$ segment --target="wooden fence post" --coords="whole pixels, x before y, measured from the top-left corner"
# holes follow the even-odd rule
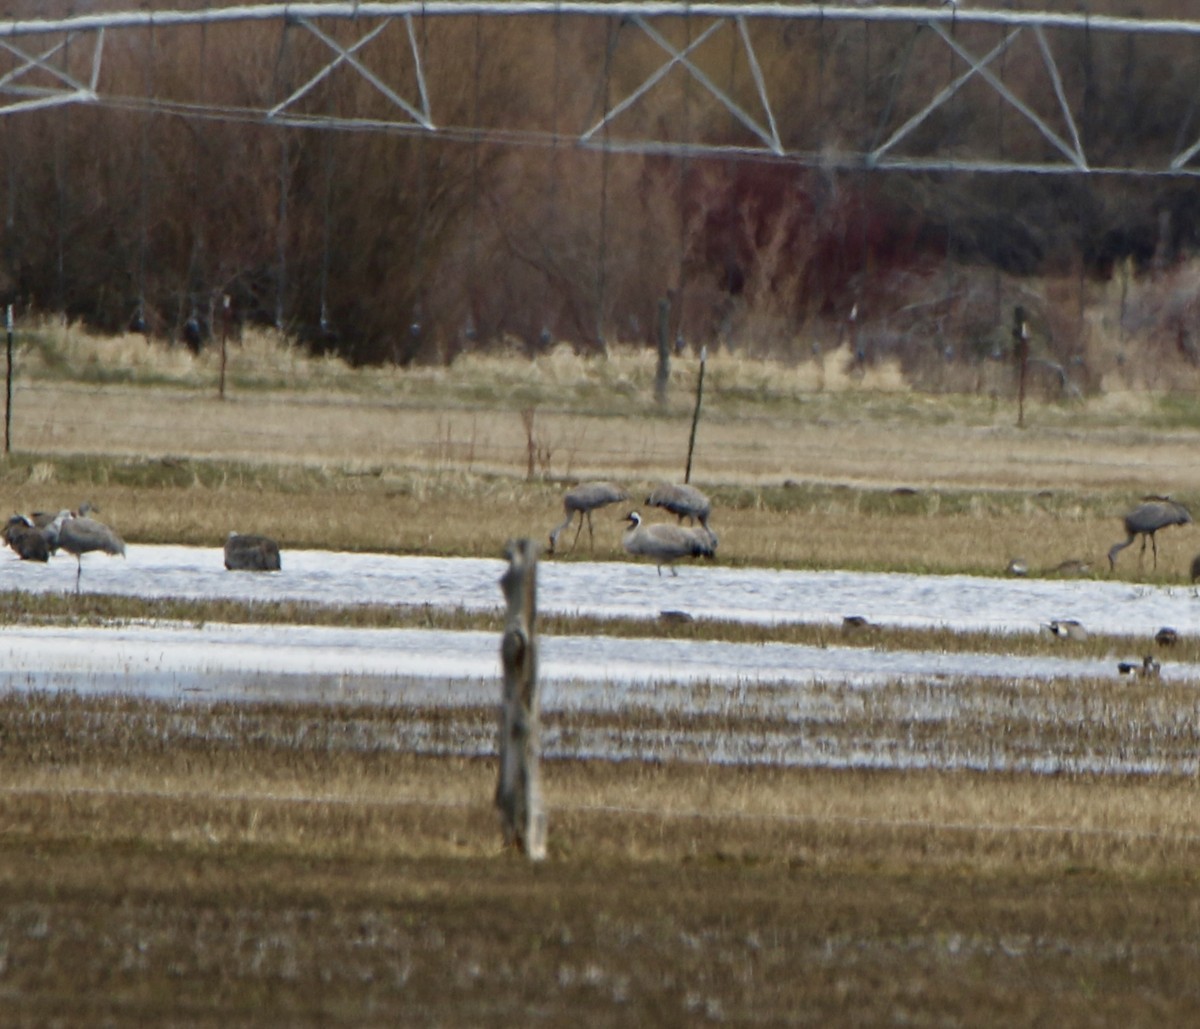
[[[1014,342],[1014,351],[1018,374],[1018,416],[1017,427],[1024,428],[1024,407],[1029,350],[1029,340],[1030,336],[1028,324],[1023,306],[1016,306],[1014,310],[1014,319],[1012,331]]]
[[[10,303],[6,308],[5,320],[6,324],[6,392],[5,415],[4,445],[5,455],[11,453],[12,402],[13,390],[13,350],[14,338],[13,307]]]
[[[689,439],[684,482],[689,484],[692,466],[697,426],[701,408],[705,367],[707,354],[707,346],[701,346],[699,373],[696,392],[696,398]]]
[[[658,357],[655,384],[655,400],[658,405],[665,406],[667,402],[670,371],[670,344],[668,340],[669,333],[670,301],[666,298],[661,298],[658,303],[657,349]]]
[[[509,541],[504,550],[510,565],[501,578],[501,586],[507,602],[507,618],[500,649],[504,668],[504,685],[499,734],[499,777],[495,797],[506,845],[516,845],[530,860],[539,861],[546,857],[547,818],[543,809],[540,782],[540,700],[537,689],[536,587],[538,543],[528,538]]]

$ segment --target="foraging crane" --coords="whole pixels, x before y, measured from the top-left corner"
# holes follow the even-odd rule
[[[27,516],[16,514],[9,519],[1,534],[5,542],[17,553],[21,560],[47,562],[53,550],[50,538],[43,529],[38,528]]]
[[[76,594],[80,589],[82,558],[84,554],[99,551],[114,556],[125,556],[125,544],[118,534],[108,526],[90,517],[76,516],[66,510],[59,513],[46,531],[56,541],[57,547],[77,557]]]
[[[258,571],[281,571],[281,561],[279,545],[276,541],[266,536],[251,534],[240,534],[231,531],[224,546],[224,565],[227,570]]]
[[[586,517],[589,533],[590,543],[594,548],[594,535],[591,517],[591,512],[602,507],[629,499],[629,494],[625,489],[611,482],[601,481],[593,481],[579,484],[566,492],[563,499],[564,521],[551,531],[549,537],[549,553],[553,555],[558,536],[568,527],[578,512],[579,524],[571,549],[576,545]]]
[[[664,564],[669,566],[673,575],[678,575],[674,562],[685,557],[714,557],[717,544],[717,536],[705,527],[687,527],[665,523],[653,524],[643,524],[639,512],[633,511],[624,519],[630,523],[623,536],[623,547],[631,555],[637,557],[648,557],[655,562],[659,575]]]
[[[689,525],[697,522],[707,529],[711,508],[711,501],[702,491],[688,484],[672,484],[664,483],[655,487],[646,498],[645,503],[650,506],[658,507],[676,515],[681,523],[685,517],[689,519]]]
[[[1193,519],[1183,504],[1164,498],[1150,498],[1124,516],[1123,524],[1127,534],[1127,539],[1114,545],[1107,554],[1111,569],[1115,569],[1115,561],[1119,552],[1133,543],[1137,535],[1142,535],[1142,544],[1139,561],[1143,560],[1147,538],[1151,543],[1155,568],[1157,563],[1156,532],[1169,526],[1191,524]]]

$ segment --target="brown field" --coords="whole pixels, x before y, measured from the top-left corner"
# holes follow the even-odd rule
[[[0,696],[0,1023],[16,1025],[307,1025],[1056,1024],[1190,1025],[1200,1004],[1194,973],[1200,949],[1200,793],[1187,775],[1096,776],[549,762],[545,768],[551,854],[537,867],[503,849],[491,804],[493,761],[411,752],[390,743],[411,712],[376,708],[195,706],[9,693]],[[661,412],[647,399],[653,364],[634,354],[597,362],[480,362],[420,373],[354,372],[265,347],[235,353],[228,400],[216,399],[210,358],[120,353],[121,382],[74,355],[72,378],[27,358],[14,400],[14,452],[0,468],[0,485],[12,510],[94,503],[130,542],[218,543],[229,529],[273,532],[288,546],[497,556],[507,536],[542,535],[556,522],[564,482],[603,475],[640,487],[681,475],[690,425],[692,365],[678,361],[671,405]],[[692,478],[713,494],[722,559],[736,563],[998,573],[1018,553],[1040,574],[1075,556],[1103,576],[1121,512],[1147,491],[1200,499],[1200,420],[1172,397],[1104,395],[1069,407],[1031,400],[1020,430],[1011,399],[916,396],[881,369],[877,381],[815,381],[813,368],[766,367],[721,356],[711,362]],[[894,713],[875,732],[998,740],[1038,753],[1195,755],[1193,686],[1111,685],[1091,696],[1047,685],[1039,713],[935,726]],[[146,617],[136,601],[8,596],[0,620]],[[157,614],[183,618],[266,617],[390,624],[412,616],[397,608],[319,613],[158,605]],[[1157,572],[1126,551],[1117,574],[1131,580],[1182,583],[1197,545],[1188,528],[1163,533]],[[618,511],[596,517],[596,556],[619,559]],[[992,649],[1004,640],[925,636],[875,644]],[[1027,638],[1011,646],[1084,654],[1110,644]],[[562,619],[542,631],[591,631],[595,624]],[[745,630],[709,626],[671,631],[731,636]],[[447,719],[441,729],[451,751],[461,723]],[[490,710],[462,715],[487,726]]]

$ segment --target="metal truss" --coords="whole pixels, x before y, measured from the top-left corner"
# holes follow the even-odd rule
[[[1194,42],[1200,65],[1200,21],[982,9],[932,0],[928,6],[653,2],[525,2],[434,0],[423,3],[309,3],[263,4],[194,10],[140,10],[60,18],[0,21],[0,51],[9,55],[12,66],[0,76],[0,116],[71,104],[306,128],[421,134],[461,142],[602,148],[612,151],[779,161],[839,169],[1200,177],[1200,135],[1185,123],[1155,153],[1116,163],[1092,159],[1081,127],[1082,83],[1065,72],[1057,49],[1078,42],[1078,34],[1172,37]],[[429,94],[428,58],[421,29],[428,19],[549,18],[605,19],[613,29],[608,57],[574,71],[576,81],[592,79],[596,94],[607,94],[608,79],[637,42],[662,52],[656,67],[623,96],[609,98],[603,111],[582,124],[513,127],[439,123],[437,97]],[[866,115],[873,128],[871,141],[800,145],[781,132],[777,113],[786,86],[765,72],[755,43],[788,22],[898,32],[923,42],[922,68],[936,57],[952,70],[921,105],[901,111],[887,98]],[[302,84],[281,96],[235,107],[206,102],[198,83],[195,96],[116,92],[105,75],[105,40],[114,34],[160,32],[163,46],[195,46],[195,35],[181,30],[264,22],[305,34],[321,45],[306,49],[311,65],[298,71]],[[636,114],[639,103],[670,76],[687,76],[690,94],[722,108],[737,127],[738,142],[650,135]],[[1016,128],[1011,153],[943,153],[936,138],[936,117],[967,90],[988,90]],[[321,85],[339,75],[355,75],[386,100],[387,115],[364,118],[351,111],[313,104]],[[704,70],[697,54],[718,36],[745,62],[750,82],[735,93]],[[369,45],[386,33],[403,33],[409,61],[403,69],[372,67]],[[1024,62],[1039,69],[1019,87],[1004,80],[1003,59],[1021,47]],[[915,73],[899,67],[893,75],[914,96]]]

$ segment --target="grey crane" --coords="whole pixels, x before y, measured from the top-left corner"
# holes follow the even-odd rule
[[[1115,561],[1119,552],[1133,543],[1138,534],[1143,537],[1139,560],[1143,559],[1147,538],[1151,544],[1155,568],[1157,560],[1157,551],[1155,537],[1157,531],[1172,525],[1183,525],[1192,523],[1192,517],[1185,506],[1168,498],[1152,498],[1141,504],[1124,516],[1123,524],[1128,538],[1114,545],[1107,554],[1111,569],[1115,569]]]
[[[664,564],[670,567],[673,575],[678,575],[674,562],[684,557],[714,557],[718,541],[714,533],[703,527],[686,527],[667,523],[643,524],[639,512],[633,511],[624,519],[630,523],[623,536],[623,547],[631,555],[637,557],[648,557],[654,561],[659,575]]]
[[[650,492],[645,501],[648,506],[658,507],[676,515],[680,522],[685,518],[689,518],[689,525],[698,522],[707,529],[711,509],[711,502],[708,496],[695,487],[688,484],[679,484],[661,483]]]
[[[16,513],[9,519],[2,533],[5,542],[17,553],[21,560],[47,562],[52,552],[51,539],[46,532],[34,525],[30,518]]]
[[[575,548],[586,517],[591,543],[594,547],[594,535],[591,517],[591,512],[611,504],[628,500],[630,495],[625,489],[614,483],[606,481],[590,481],[574,486],[565,493],[563,498],[564,520],[549,533],[549,553],[554,553],[558,537],[570,524],[573,518],[578,514],[579,524],[571,548]]]
[[[45,530],[62,514],[62,510],[55,511],[34,511],[30,517],[31,522],[35,527]],[[100,513],[100,509],[88,501],[83,501],[75,511],[67,513],[73,516],[80,517],[88,516],[93,513]]]
[[[75,516],[69,511],[62,511],[53,521],[47,532],[56,538],[57,546],[77,558],[76,593],[80,590],[82,559],[83,554],[100,551],[113,556],[125,556],[125,544],[118,534],[108,526],[90,517]]]
[[[281,571],[281,561],[279,545],[274,539],[261,535],[230,532],[224,546],[224,565],[227,570],[252,571]]]

